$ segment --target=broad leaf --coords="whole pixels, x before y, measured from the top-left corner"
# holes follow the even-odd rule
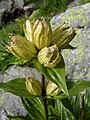
[[[76,96],[77,95],[85,89],[85,88],[90,87],[90,81],[80,80],[78,80],[78,81],[74,83],[73,87],[69,89],[69,96],[71,97],[72,96]],[[59,95],[54,97],[56,99],[63,99],[69,97],[65,94],[63,93]]]
[[[55,73],[57,75],[58,81],[59,84],[58,84],[61,88],[63,92],[67,95],[69,95],[68,92],[67,86],[66,85],[65,72],[65,65],[63,57],[62,59],[59,63],[55,68],[52,68],[52,69]]]
[[[54,83],[54,81],[49,73],[48,74],[47,68],[40,64],[40,63],[36,57],[34,60],[33,58],[32,64],[33,62],[33,66],[39,70],[45,77],[53,81]]]
[[[30,94],[27,90],[25,84],[25,80],[27,79],[23,78],[18,78],[20,79],[15,79],[5,83],[0,83],[0,88],[4,90],[6,92],[10,92],[16,95],[21,97],[30,98],[34,97],[34,96]]]

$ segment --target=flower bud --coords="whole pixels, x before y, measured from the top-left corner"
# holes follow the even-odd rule
[[[23,26],[24,32],[27,39],[28,40],[31,42],[32,42],[32,38],[33,40],[32,35],[32,27],[33,29],[32,23],[28,20],[26,20],[25,24]]]
[[[32,41],[33,43],[39,50],[50,45],[52,37],[52,32],[51,28],[50,23],[45,20],[47,19],[40,17],[42,18],[37,19],[33,21],[32,20],[33,26],[33,40]]]
[[[59,53],[58,47],[55,45],[54,45],[50,47],[44,47],[38,54],[38,61],[46,67],[51,68],[56,66],[57,64],[58,63],[59,63],[62,58],[61,53]]]
[[[49,81],[46,87],[46,95],[54,96],[59,94],[61,90],[60,89],[54,82],[50,81]]]
[[[33,78],[29,77],[26,79],[26,87],[28,91],[32,94],[36,96],[41,95],[42,91],[42,87],[40,82],[37,80]]]
[[[10,35],[11,41],[9,41],[9,46],[6,46],[6,47],[11,53],[17,57],[19,57],[26,60],[30,60],[34,58],[35,56],[36,58],[37,52],[37,51],[33,44],[28,40],[25,38],[21,36],[17,35]]]
[[[52,37],[52,32],[50,24],[45,18],[41,17],[42,18],[31,20],[33,21],[27,20],[26,19],[26,23],[24,25],[24,30],[26,38],[31,42],[33,42],[33,44],[38,48],[36,49],[40,49],[39,50],[45,47],[50,45]]]
[[[52,33],[52,44],[57,44],[57,45],[59,48],[59,50],[65,48],[75,36],[76,34],[74,29],[70,27],[67,27],[67,23],[64,23],[62,24],[55,29]]]

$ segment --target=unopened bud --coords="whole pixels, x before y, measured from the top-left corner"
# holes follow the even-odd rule
[[[46,95],[54,96],[59,94],[61,90],[60,89],[54,82],[50,81],[49,81],[46,87]]]
[[[41,49],[50,45],[52,37],[52,32],[50,24],[45,18],[41,17],[42,18],[37,19],[31,22],[33,22],[33,41],[32,39],[33,43],[34,45],[35,43],[35,46],[39,49]]]
[[[39,62],[45,66],[46,67],[47,67],[51,68],[56,66],[57,64],[58,63],[59,63],[62,58],[61,53],[59,51],[57,46],[55,45],[54,45],[50,47],[44,47],[38,54],[38,58]]]
[[[11,35],[9,36],[11,39],[10,43],[9,41],[9,46],[6,46],[6,47],[11,53],[17,57],[19,57],[26,60],[30,60],[34,58],[35,56],[36,58],[37,52],[37,51],[33,44],[28,40],[25,38],[19,35]]]
[[[76,34],[75,31],[76,30],[70,27],[67,27],[67,23],[64,23],[62,24],[55,29],[52,33],[52,44],[57,44],[57,46],[59,47],[59,51],[60,50],[64,48],[72,41]]]
[[[32,94],[36,96],[41,95],[42,91],[41,83],[37,80],[33,78],[29,77],[26,79],[26,87],[28,91]]]

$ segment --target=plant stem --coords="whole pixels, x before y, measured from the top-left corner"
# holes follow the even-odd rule
[[[84,93],[82,91],[81,95],[82,99],[82,120],[84,120]]]
[[[42,76],[42,97],[44,105],[46,117],[46,120],[48,120],[48,110],[46,97],[46,91],[45,82],[45,78],[43,74]]]

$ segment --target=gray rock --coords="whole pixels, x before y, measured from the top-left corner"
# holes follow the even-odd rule
[[[5,12],[6,11],[10,11],[12,7],[12,3],[13,5],[12,0],[1,0],[0,3],[0,12],[3,8]]]
[[[4,109],[0,109],[0,120],[8,120],[6,113]]]
[[[26,5],[23,7],[23,8],[25,15],[26,16],[30,16],[32,13],[36,8],[35,3],[31,3]]]
[[[15,2],[15,4],[17,8],[21,8],[22,9],[24,5],[24,0],[14,0]]]
[[[0,9],[0,28],[2,25],[1,24],[3,23],[1,23],[3,14],[5,10],[6,9]]]
[[[6,112],[8,116],[9,115],[15,116],[20,115],[25,116],[27,113],[27,111],[25,110],[19,97],[14,95],[10,93],[3,93],[3,108]]]
[[[8,82],[6,81],[17,78],[25,78],[30,76],[36,79],[41,80],[41,76],[38,70],[34,68],[28,67],[22,67],[24,68],[14,65],[10,67],[5,71],[4,76],[4,82]]]
[[[15,11],[16,9],[21,10],[23,8],[24,4],[24,0],[0,0],[0,27],[2,27],[3,19],[4,16],[7,17],[9,13],[9,16],[11,14],[12,15]]]
[[[54,27],[64,22],[67,22],[70,26],[74,27],[76,27],[80,28],[78,27],[82,28],[88,26],[86,27],[90,27],[90,3],[80,6],[78,6],[71,8],[67,9],[66,12],[63,13],[59,15],[54,16],[51,21],[52,27]]]
[[[69,25],[76,28],[76,32],[77,34],[73,41],[70,43],[73,47],[74,46],[78,48],[74,50],[63,50],[63,55],[65,60],[67,73],[68,77],[68,78],[79,79],[83,79],[90,80],[90,3],[80,6],[77,6],[70,9],[67,9],[66,12],[63,13],[52,18],[51,23],[53,28],[54,28],[58,25],[64,22],[70,23],[69,24]]]
[[[11,12],[12,9],[15,8],[13,9],[18,8],[22,8],[24,4],[24,1],[22,0],[1,0],[0,3],[0,10],[4,9],[6,11]]]
[[[75,38],[71,43],[71,45],[77,47],[77,49],[73,50],[63,50],[63,55],[65,60],[67,73],[69,79],[70,78],[77,79],[81,79],[90,80],[90,28],[86,28],[88,29],[77,29],[77,34]]]
[[[10,12],[10,11],[12,7],[12,2],[13,1],[9,0],[4,1],[6,0],[1,0],[0,3],[0,28],[2,25],[2,18],[5,12],[6,11]]]
[[[0,70],[0,83],[4,82],[3,81],[3,74]]]

